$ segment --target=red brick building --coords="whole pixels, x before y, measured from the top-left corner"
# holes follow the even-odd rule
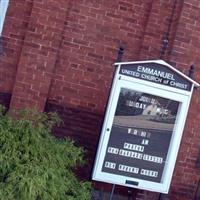
[[[10,108],[16,108],[35,107],[41,111],[57,111],[65,123],[55,130],[57,136],[70,136],[79,144],[85,147],[88,152],[89,168],[91,169],[99,136],[114,69],[112,65],[115,62],[119,46],[123,45],[125,49],[123,60],[127,61],[157,59],[163,59],[187,75],[189,68],[193,63],[196,67],[194,75],[196,81],[200,83],[200,50],[200,0],[194,0],[72,0],[0,0],[0,24],[3,28],[2,33],[0,28],[1,39],[0,54],[0,102]],[[200,154],[199,150],[200,144],[199,124],[200,116],[200,95],[199,90],[195,90],[193,95],[180,150],[169,194],[161,197],[166,200],[188,200],[197,199],[197,190],[200,177]],[[136,199],[141,200],[153,200],[159,198],[159,194],[142,191],[135,191]],[[84,169],[80,175],[90,177],[90,171]],[[6,10],[5,2],[9,3],[5,18],[3,14]]]

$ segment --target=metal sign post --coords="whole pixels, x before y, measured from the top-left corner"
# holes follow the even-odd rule
[[[112,200],[114,193],[115,188],[115,184],[113,184],[112,189],[109,200]]]

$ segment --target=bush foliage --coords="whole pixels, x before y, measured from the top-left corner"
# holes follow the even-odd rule
[[[73,172],[73,168],[78,164],[83,163],[83,150],[74,146],[73,142],[68,139],[58,139],[51,135],[51,130],[54,124],[59,121],[55,113],[48,114],[26,111],[18,113],[18,117],[13,118],[1,111],[0,114],[0,199],[3,200],[86,200],[90,199],[90,183],[78,181]]]

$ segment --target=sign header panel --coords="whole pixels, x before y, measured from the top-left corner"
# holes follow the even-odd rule
[[[192,83],[188,80],[183,77],[179,74],[167,67],[161,64],[151,62],[149,63],[127,64],[122,64],[120,70],[119,74],[140,79],[151,82],[172,87],[183,90],[190,91],[192,87]]]

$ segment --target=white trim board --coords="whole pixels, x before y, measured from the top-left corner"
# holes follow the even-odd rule
[[[1,36],[3,28],[3,26],[6,14],[7,9],[9,4],[9,0],[0,0],[0,36]]]

